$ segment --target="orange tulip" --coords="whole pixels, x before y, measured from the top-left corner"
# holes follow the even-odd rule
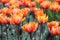
[[[48,27],[50,27],[50,28],[54,26],[58,26],[59,24],[59,22],[55,21],[51,21],[53,22],[48,23]]]
[[[8,10],[9,12],[9,8],[5,7],[6,8],[1,9],[1,12],[4,14],[9,14]]]
[[[51,21],[53,22],[48,23],[48,29],[50,33],[55,35],[58,34],[59,34],[59,22],[55,21]]]
[[[12,10],[12,15],[18,13],[20,13],[20,9],[19,8],[15,8],[13,9]]]
[[[40,4],[41,8],[45,9],[48,8],[51,4],[51,2],[49,1],[44,1]]]
[[[46,23],[48,20],[48,16],[45,15],[47,14],[44,14],[43,10],[38,9],[34,9],[35,18],[37,19],[39,23]]]
[[[50,6],[49,9],[53,11],[57,11],[58,9],[58,3],[57,2],[53,2]]]
[[[49,32],[54,35],[58,34],[57,33],[57,28],[59,27],[56,26],[49,29],[51,30]]]
[[[7,16],[3,14],[0,14],[0,23],[5,24],[9,23],[9,20]]]
[[[43,16],[44,14],[43,10],[42,10],[35,8],[34,10],[34,14],[37,16]]]
[[[47,22],[48,20],[48,16],[44,15],[42,16],[36,16],[36,18],[38,21],[38,22],[42,24]]]
[[[18,23],[22,22],[22,20],[23,14],[19,13],[12,15],[10,22],[13,24],[20,24]]]
[[[38,23],[34,22],[28,22],[30,23],[26,23],[26,24],[22,26],[22,29],[27,32],[35,32],[38,26]]]
[[[30,10],[29,8],[22,8],[21,11],[24,17],[25,16],[26,16]]]
[[[19,1],[15,0],[10,0],[9,3],[10,3],[10,7],[14,8],[18,8],[19,6]]]
[[[21,10],[18,8],[14,8],[12,7],[11,9],[11,5],[8,12],[9,13],[11,14],[9,15],[17,14],[15,13],[20,13]]]

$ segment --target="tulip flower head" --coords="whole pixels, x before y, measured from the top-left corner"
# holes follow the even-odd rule
[[[49,1],[44,1],[40,4],[41,8],[46,9],[51,5],[51,2]]]
[[[23,14],[19,13],[12,15],[10,22],[13,24],[20,24],[18,23],[22,22]]]
[[[0,14],[0,23],[5,24],[9,23],[10,22],[9,18],[5,15],[4,14]]]
[[[39,21],[38,22],[42,24],[47,22],[48,20],[48,16],[44,15],[45,16],[38,16],[35,18]]]
[[[51,21],[53,22],[48,23],[48,29],[51,34],[55,35],[59,33],[59,22],[55,21]]]
[[[38,26],[38,23],[34,22],[30,22],[28,23],[27,23],[24,25],[22,27],[23,30],[30,33],[31,32],[35,32]]]
[[[58,3],[57,2],[53,2],[50,6],[49,9],[53,11],[57,11],[58,9]]]

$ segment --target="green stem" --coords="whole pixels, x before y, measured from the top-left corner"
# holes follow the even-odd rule
[[[17,23],[16,30],[18,36],[18,40],[20,40],[19,37],[19,23],[18,25]]]
[[[47,9],[43,9],[44,12],[47,16]]]
[[[30,40],[32,40],[32,33],[29,33],[30,37]]]
[[[7,33],[8,28],[8,24],[6,24],[6,40],[8,40],[8,31]]]
[[[56,15],[55,11],[53,11],[54,19],[53,18],[54,22],[56,19]]]
[[[40,40],[42,40],[42,36],[43,30],[43,24],[40,24]]]

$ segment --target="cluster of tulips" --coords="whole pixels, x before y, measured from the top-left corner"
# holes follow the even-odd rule
[[[35,1],[27,0],[0,0],[0,3],[3,3],[5,5],[3,6],[7,6],[0,9],[0,23],[5,24],[11,23],[12,24],[18,24],[25,20],[26,18],[26,14],[27,16],[28,12],[34,12],[35,17],[37,21],[41,24],[43,24],[47,22],[48,21],[48,17],[43,11],[43,10],[48,8],[53,11],[60,11],[60,5],[59,4],[60,0],[54,0],[54,2],[52,2],[49,0],[33,0]],[[36,31],[37,27],[38,27],[38,23],[33,21],[34,22],[29,22],[22,26],[22,29],[27,32],[32,32]],[[49,23],[48,26],[49,32],[52,34],[60,34],[59,29],[60,31],[60,27],[58,27],[59,23],[55,21],[53,21]],[[41,9],[36,8],[36,4],[40,4]],[[18,8],[22,6],[26,6],[26,8],[22,8],[20,8],[22,9]]]
[[[40,4],[41,8],[45,9],[49,8],[51,11],[60,11],[60,7],[59,2],[53,1],[55,2],[46,1],[44,1]]]
[[[48,20],[48,16],[45,14],[44,13],[42,10],[35,8],[34,12],[35,16],[35,17],[40,24],[43,24],[47,22]],[[32,32],[36,31],[37,27],[38,27],[38,23],[36,22],[28,22],[30,23],[26,23],[26,24],[22,26],[22,29],[28,32]]]

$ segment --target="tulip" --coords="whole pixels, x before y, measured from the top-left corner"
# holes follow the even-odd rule
[[[34,22],[31,22],[24,24],[22,27],[23,30],[29,33],[30,37],[31,40],[32,40],[32,32],[35,32],[37,30],[38,24],[39,23]]]
[[[42,16],[38,16],[35,18],[39,21],[38,22],[42,24],[47,22],[48,20],[48,16],[44,15]]]
[[[56,35],[59,33],[59,22],[55,21],[51,21],[53,22],[48,23],[48,29],[51,34]]]
[[[53,2],[50,6],[49,9],[53,11],[57,11],[58,9],[58,3],[57,2]]]
[[[54,26],[59,26],[59,22],[55,21],[51,21],[53,22],[48,23],[48,27],[50,27],[50,28]]]
[[[9,2],[11,7],[14,8],[18,8],[19,6],[19,1],[15,0],[10,0]]]
[[[40,4],[41,8],[46,9],[51,5],[51,2],[49,1],[44,1]]]
[[[38,26],[38,23],[34,22],[30,22],[28,23],[27,23],[24,25],[22,27],[23,30],[30,33],[33,32],[35,32]]]
[[[34,11],[35,16],[39,16],[37,15],[41,16],[44,15],[44,14],[43,10],[42,10],[35,8]]]
[[[21,12],[23,15],[24,16],[26,16],[30,10],[29,8],[23,8],[22,7]]]
[[[10,22],[13,24],[20,24],[18,23],[22,22],[22,20],[23,14],[19,13],[12,15]]]
[[[1,12],[4,14],[9,14],[8,10],[9,12],[9,8],[5,7],[6,8],[1,9]]]
[[[9,19],[6,15],[2,14],[0,14],[0,23],[5,24],[9,23],[10,20]]]
[[[15,8],[13,9],[12,10],[12,15],[18,13],[20,13],[20,9],[19,8]]]
[[[50,33],[54,35],[58,34],[57,33],[57,27],[53,27],[50,29]]]

